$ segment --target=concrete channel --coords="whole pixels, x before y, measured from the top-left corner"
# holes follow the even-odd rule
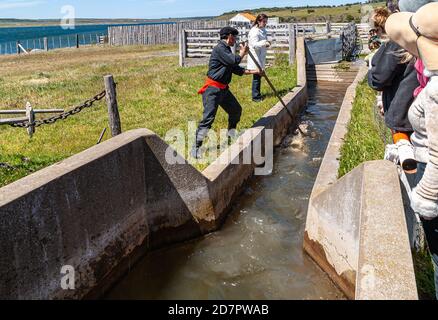
[[[274,171],[271,176],[253,178],[237,201],[221,230],[202,238],[151,253],[140,262],[106,295],[107,299],[287,299],[345,299],[343,293],[331,282],[329,278],[302,250],[308,200],[343,99],[348,83],[321,82],[309,84],[309,102],[300,118],[300,131],[293,125],[275,154]]]
[[[306,250],[322,269],[303,252],[303,243],[320,243],[330,239],[318,237],[326,234],[316,208],[309,216],[307,209],[317,205],[314,182],[321,186],[321,174],[334,153],[324,154],[328,144],[330,152],[334,144],[330,132],[337,127],[338,112],[346,112],[344,95],[350,96],[355,87],[350,86],[352,69],[343,82],[341,73],[331,82],[308,83],[306,73],[305,40],[297,38],[297,87],[284,97],[289,113],[279,102],[229,148],[228,162],[220,157],[201,173],[179,155],[178,165],[170,164],[164,159],[169,147],[160,137],[146,129],[130,131],[0,189],[0,299],[82,299],[86,298],[213,299],[354,299],[355,275],[360,279],[355,289],[365,287],[369,289],[355,297],[370,297],[369,276],[361,277],[361,271],[353,270],[347,286],[343,286],[343,278],[336,276],[340,269],[335,256],[320,260],[326,247],[317,253]],[[272,129],[276,147],[274,173],[267,177],[252,177],[257,164],[234,164],[234,160],[242,158],[248,149],[257,148],[255,141],[264,137],[267,129]],[[60,287],[62,266],[72,266],[75,271],[75,290],[66,290]],[[327,77],[327,68],[314,68],[311,80]],[[342,234],[342,224],[331,228],[333,234]],[[408,284],[412,287],[411,269],[407,269]],[[373,262],[362,255],[360,259],[368,265]],[[387,271],[384,282],[392,282]],[[356,243],[368,243],[355,238]],[[413,262],[406,259],[406,266]]]

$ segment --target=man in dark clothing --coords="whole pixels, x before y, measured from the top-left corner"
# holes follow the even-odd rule
[[[406,132],[410,134],[413,130],[408,118],[408,111],[414,100],[413,92],[419,85],[417,77],[417,73],[414,67],[414,63],[401,63],[403,50],[396,42],[389,41],[381,46],[372,59],[371,64],[371,69],[368,75],[368,82],[370,87],[378,91],[383,91],[383,105],[385,113],[385,121],[388,127],[394,131]]]
[[[239,76],[254,74],[259,74],[259,72],[246,70],[239,65],[249,49],[246,45],[241,45],[240,51],[239,55],[232,54],[231,48],[236,44],[236,36],[240,33],[235,29],[230,27],[226,27],[220,30],[220,36],[221,40],[213,50],[211,55],[209,64],[208,77],[204,86],[198,93],[202,95],[204,110],[202,119],[196,132],[196,141],[191,153],[192,157],[197,159],[201,158],[201,147],[206,136],[214,121],[219,105],[228,113],[229,117],[228,123],[229,137],[231,137],[240,120],[242,108],[237,100],[229,89],[229,83],[231,82],[233,73]]]

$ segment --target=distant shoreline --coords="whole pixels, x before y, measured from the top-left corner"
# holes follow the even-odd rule
[[[76,19],[76,26],[91,25],[96,25],[119,24],[133,24],[158,23],[175,23],[185,21],[203,19],[211,19],[214,17],[201,17],[197,18],[186,18],[164,19],[98,19]],[[53,19],[33,20],[7,19],[0,19],[0,28],[25,27],[40,27],[59,26],[62,19],[51,20]]]

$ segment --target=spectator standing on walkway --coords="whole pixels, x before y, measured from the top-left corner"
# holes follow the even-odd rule
[[[433,2],[421,7],[416,13],[400,12],[390,17],[387,22],[387,30],[389,37],[422,61],[424,65],[424,75],[430,79],[426,86],[419,94],[409,111],[409,118],[414,131],[411,138],[414,147],[415,157],[419,164],[416,180],[417,184],[411,193],[411,207],[421,218],[435,269],[435,278],[436,294],[438,300],[438,18],[438,2]]]
[[[396,43],[388,40],[385,29],[385,25],[387,20],[390,15],[389,11],[383,8],[377,8],[373,17],[376,29],[379,30],[381,37],[386,39],[371,60],[371,67],[368,76],[368,84],[374,89],[382,92],[383,111],[386,125],[390,128],[393,136],[393,141],[397,148],[400,154],[403,154],[403,160],[401,164],[404,170],[409,173],[415,173],[417,164],[414,158],[413,148],[410,142],[410,136],[413,130],[408,118],[408,112],[410,107],[414,100],[414,91],[419,85],[417,74],[412,56]]]
[[[268,40],[266,26],[268,22],[268,16],[265,14],[259,14],[256,19],[253,26],[250,31],[248,36],[249,48],[251,52],[263,70],[264,70],[266,63],[267,49],[272,45]],[[262,101],[261,88],[261,82],[262,76],[258,74],[253,74],[252,93],[252,97],[253,101],[258,102]],[[251,57],[249,55],[247,69],[250,70],[258,71],[258,67]]]

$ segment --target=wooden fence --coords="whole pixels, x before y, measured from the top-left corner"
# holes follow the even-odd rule
[[[167,44],[177,44],[180,32],[184,29],[215,28],[220,28],[228,25],[228,21],[217,20],[219,21],[212,20],[210,21],[194,21],[178,23],[154,25],[141,25],[121,26],[109,27],[108,30],[109,44],[114,46],[129,45],[144,45]]]
[[[217,44],[220,39],[219,34],[219,29],[183,29],[180,31],[179,44],[179,50],[180,66],[186,66],[186,60],[192,58],[204,58],[209,57],[213,49]],[[289,62],[292,64],[295,60],[296,30],[294,24],[283,24],[272,26],[267,28],[268,36],[272,43],[272,47],[268,51],[267,59],[270,60],[274,59],[276,54],[287,54],[289,57]],[[245,27],[238,27],[239,33],[238,42],[246,40],[250,29]],[[234,49],[232,50],[237,50],[237,45]]]
[[[371,29],[370,25],[366,23],[362,23],[360,24],[356,24],[357,29],[359,38],[360,38],[363,44],[368,44],[369,36],[369,32]],[[347,27],[348,23],[331,23],[331,32],[337,34],[339,34],[340,30],[341,30]]]

